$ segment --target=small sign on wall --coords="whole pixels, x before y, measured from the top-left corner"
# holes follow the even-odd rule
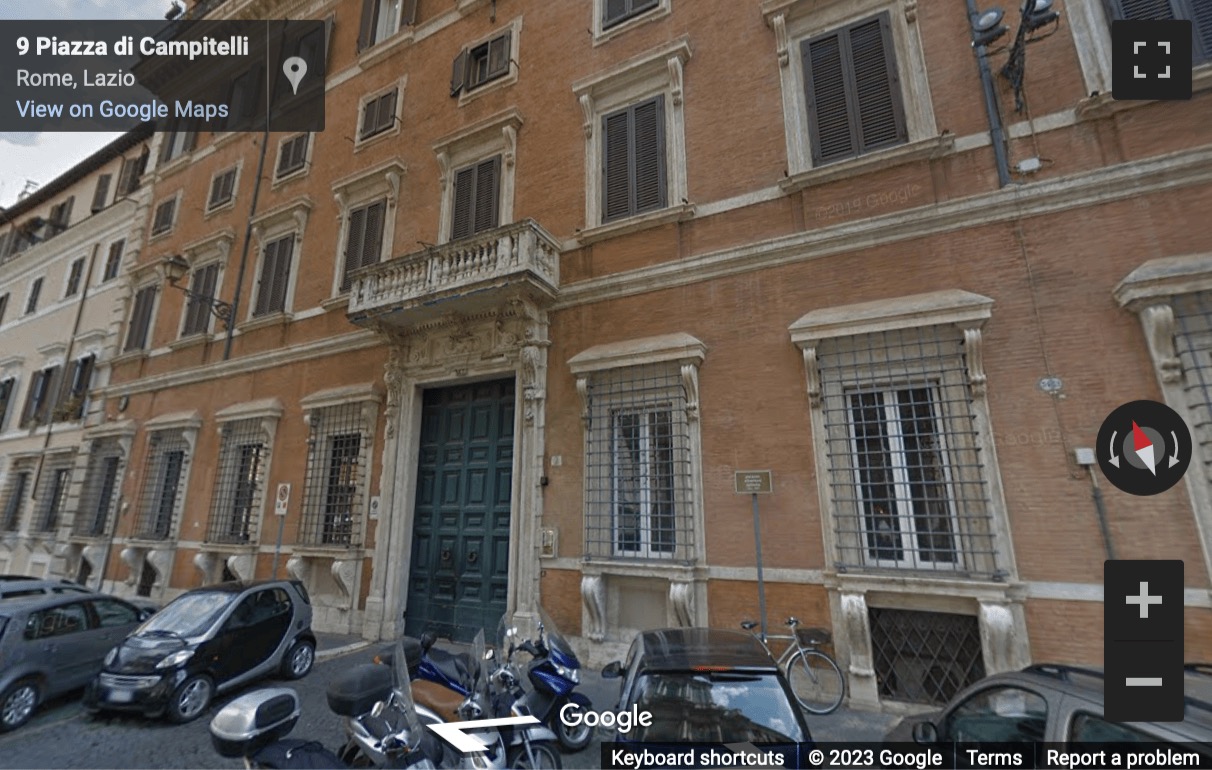
[[[773,490],[772,474],[771,470],[749,470],[747,471],[736,471],[734,480],[736,494],[771,494]]]
[[[378,520],[380,513],[381,500],[380,496],[372,496],[370,500],[369,517],[372,520]]]
[[[278,517],[287,515],[291,489],[291,484],[287,483],[278,484],[275,503],[275,513]]]

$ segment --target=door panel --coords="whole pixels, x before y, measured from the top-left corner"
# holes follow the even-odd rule
[[[506,605],[513,451],[514,381],[505,380],[428,391],[424,393],[414,531],[410,567],[406,632],[415,636],[427,630],[466,642],[482,627],[492,633]]]

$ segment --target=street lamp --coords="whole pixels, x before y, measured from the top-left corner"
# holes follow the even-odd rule
[[[1001,74],[1010,81],[1015,94],[1016,112],[1022,113],[1025,106],[1022,94],[1025,71],[1025,45],[1043,38],[1029,38],[1029,34],[1059,19],[1060,13],[1052,9],[1053,0],[1024,0],[1021,10],[1021,17],[1014,44],[1009,51],[1009,60],[1003,68]]]
[[[228,303],[211,296],[196,292],[185,286],[179,285],[179,281],[190,272],[190,264],[179,255],[174,255],[166,260],[163,264],[164,272],[169,284],[183,292],[191,301],[205,304],[212,315],[221,321],[227,330],[231,330],[231,322],[232,306]]]

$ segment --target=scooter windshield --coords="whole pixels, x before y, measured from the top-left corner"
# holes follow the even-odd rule
[[[543,625],[547,648],[552,651],[553,655],[567,659],[564,665],[575,664],[579,665],[574,651],[553,620],[542,607],[538,607],[539,620]]]
[[[392,663],[395,704],[402,714],[410,737],[410,742],[415,742],[420,740],[422,736],[421,728],[411,690],[406,653],[402,641],[398,641],[395,646]]]
[[[487,696],[486,681],[486,657],[487,649],[484,631],[480,629],[473,641],[472,648],[473,681],[472,694]]]

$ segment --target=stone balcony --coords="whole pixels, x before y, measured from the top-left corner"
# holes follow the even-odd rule
[[[560,248],[555,239],[536,222],[528,219],[465,239],[436,246],[361,269],[353,275],[348,312],[351,322],[362,325],[386,324],[403,328],[453,313],[467,315],[489,309],[522,292],[538,300],[552,301],[558,293]]]

